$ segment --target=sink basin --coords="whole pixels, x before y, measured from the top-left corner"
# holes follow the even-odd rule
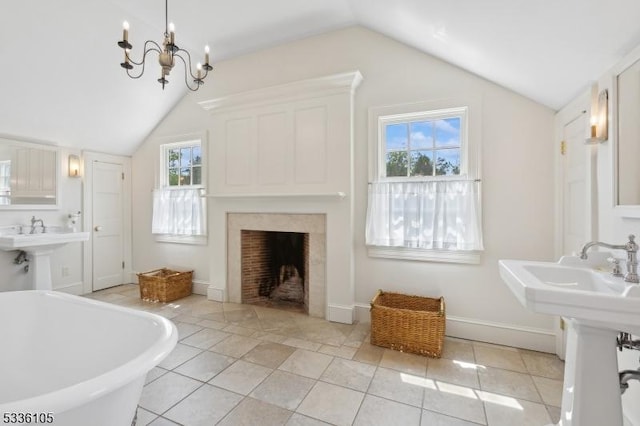
[[[609,273],[586,267],[569,266],[559,263],[512,260],[501,260],[499,264],[501,277],[524,306],[535,312],[555,315],[583,320],[595,326],[616,331],[627,331],[640,334],[640,289],[639,285],[625,283],[622,277],[614,277]]]
[[[89,239],[89,232],[72,232],[56,231],[51,232],[32,234],[6,234],[0,235],[0,249],[5,250],[23,250],[28,252],[36,250],[54,249],[71,242],[86,241]]]
[[[557,263],[516,260],[499,260],[499,268],[501,277],[522,305],[534,312],[565,317],[567,343],[560,426],[623,426],[623,421],[616,350],[616,337],[620,331],[640,334],[640,285],[624,283],[623,277],[615,277],[610,273],[594,269],[590,263],[568,256]]]
[[[50,227],[46,233],[28,234],[22,234],[15,231],[20,227],[10,227],[4,233],[0,233],[0,249],[5,251],[20,250],[29,253],[30,267],[32,271],[32,288],[38,290],[52,290],[51,267],[50,257],[54,250],[66,244],[75,242],[88,241],[90,234],[89,232],[66,232],[62,228]]]

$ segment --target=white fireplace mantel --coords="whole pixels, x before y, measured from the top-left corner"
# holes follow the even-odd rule
[[[320,214],[326,218],[326,249],[324,301],[325,319],[352,324],[354,317],[353,249],[352,243],[353,227],[353,204],[350,197],[353,192],[353,104],[354,92],[362,80],[362,75],[357,71],[333,75],[250,91],[199,103],[211,114],[208,129],[212,141],[209,154],[211,168],[207,194],[211,240],[211,283],[207,293],[210,299],[237,302],[236,289],[229,288],[233,280],[230,276],[227,260],[231,255],[228,216],[235,213],[268,214]]]

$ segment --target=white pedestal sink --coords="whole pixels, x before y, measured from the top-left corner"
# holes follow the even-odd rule
[[[31,266],[33,282],[33,289],[40,290],[52,290],[51,269],[50,257],[54,250],[68,243],[75,242],[88,241],[90,232],[46,232],[48,233],[28,234],[6,234],[0,235],[0,249],[7,251],[22,250],[29,254],[32,262]]]
[[[534,312],[566,317],[568,326],[566,357],[560,426],[622,426],[623,422],[616,350],[616,337],[620,331],[640,334],[640,287],[636,284],[627,284],[620,278],[585,267],[577,267],[580,263],[573,258],[563,258],[559,263],[507,260],[501,260],[499,264],[501,277],[523,305]]]

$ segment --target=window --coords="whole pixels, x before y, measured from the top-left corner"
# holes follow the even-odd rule
[[[197,138],[168,143],[160,145],[160,166],[159,187],[153,192],[153,209],[152,232],[156,237],[156,241],[196,244],[206,244],[206,200],[202,197],[205,187],[205,154],[202,142],[203,138]]]
[[[375,108],[370,109],[370,141],[371,147],[370,178],[366,230],[366,242],[370,256],[468,263],[478,263],[482,245],[480,199],[480,183],[478,173],[478,129],[479,105],[476,101],[467,105],[446,101]],[[469,122],[469,109],[474,108],[474,122]],[[469,135],[476,137],[473,144],[470,139]]]
[[[200,141],[197,140],[163,145],[163,154],[164,186],[171,188],[202,185],[202,151]]]
[[[451,109],[379,117],[380,148],[383,152],[384,165],[380,169],[383,178],[419,178],[442,176],[461,176],[462,159],[466,145],[466,108],[455,108]]]

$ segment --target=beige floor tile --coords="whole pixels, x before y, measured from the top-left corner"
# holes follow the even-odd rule
[[[512,401],[501,403],[489,402],[485,401],[485,408],[489,426],[536,426],[547,425],[551,423],[550,417],[544,405],[528,401],[515,399]]]
[[[318,350],[318,352],[333,356],[334,356],[346,359],[352,359],[356,352],[357,352],[357,348],[345,346],[340,346],[322,345]]]
[[[208,383],[243,395],[247,395],[266,378],[270,375],[273,370],[259,365],[239,360],[220,373]]]
[[[149,371],[146,376],[145,383],[145,385],[160,377],[168,372],[169,371],[159,367],[155,367]]]
[[[178,322],[174,317],[173,321],[178,331],[178,340],[182,340],[186,338],[203,329],[203,327],[190,323]]]
[[[366,395],[363,401],[360,409],[353,424],[355,426],[369,426],[404,425],[408,426],[413,425],[419,425],[421,416],[421,410],[420,408],[407,405],[385,399],[370,395]]]
[[[202,350],[200,349],[179,343],[178,343],[174,349],[158,366],[167,370],[171,370],[202,352]]]
[[[321,421],[298,413],[294,413],[290,418],[286,424],[286,426],[324,426],[329,424]]]
[[[351,425],[360,407],[362,401],[364,397],[363,393],[326,383],[322,382],[317,382],[313,388],[302,402],[296,411],[300,413],[316,419],[324,421],[334,425]]]
[[[208,381],[235,362],[237,359],[208,351],[204,351],[198,355],[176,368],[174,371],[181,374],[204,382]]]
[[[363,362],[375,365],[378,365],[380,362],[384,353],[385,349],[368,343],[363,343],[358,349],[354,355],[352,359],[356,361]]]
[[[481,365],[509,370],[524,373],[528,373],[519,351],[515,351],[501,347],[478,346],[480,345],[474,347],[476,362]]]
[[[424,390],[428,383],[433,382],[432,380],[394,370],[378,367],[367,392],[373,395],[418,407],[421,407],[423,398]]]
[[[554,355],[481,342],[446,337],[441,360],[435,360],[389,350],[370,345],[370,324],[335,324],[300,314],[268,308],[208,301],[204,296],[194,295],[169,303],[152,303],[139,300],[138,285],[124,285],[89,295],[94,299],[160,314],[176,322],[181,338],[193,345],[206,345],[207,337],[232,334],[224,340],[218,341],[208,352],[181,342],[161,364],[148,373],[139,411],[138,424],[158,426],[201,424],[212,424],[228,411],[226,395],[234,401],[243,399],[221,420],[222,424],[298,425],[357,424],[400,424],[430,426],[468,426],[487,423],[491,426],[538,426],[559,421],[561,397],[564,363]],[[472,376],[464,371],[475,363],[487,365],[477,373],[481,390],[474,389]],[[299,401],[298,410],[304,405],[309,412],[290,412]],[[416,410],[421,412],[421,421],[414,421]],[[241,396],[252,392],[255,397]]]
[[[204,327],[220,330],[228,326],[225,322],[214,321],[207,319],[202,319],[198,318],[198,320],[197,324]]]
[[[433,412],[427,410],[423,410],[422,417],[420,425],[423,426],[476,426],[478,423],[472,423],[467,421]]]
[[[445,338],[443,343],[442,358],[471,363],[475,363],[475,359],[472,342],[446,337]]]
[[[223,331],[247,337],[251,336],[255,331],[260,331],[261,329],[259,325],[257,325],[257,328],[247,328],[247,326],[252,324],[243,323],[243,326],[235,325],[231,324],[222,329]]]
[[[249,396],[262,401],[290,410],[294,411],[315,384],[315,380],[307,378],[283,371],[276,370],[257,387],[253,390]]]
[[[359,391],[366,392],[376,370],[376,367],[372,365],[355,361],[347,360],[340,358],[334,358],[330,365],[329,365],[320,378],[320,380]]]
[[[247,397],[226,416],[218,425],[221,426],[235,426],[244,425],[249,426],[253,425],[268,426],[280,426],[286,423],[293,413],[287,410],[268,403]]]
[[[136,426],[146,426],[149,424],[158,417],[157,415],[146,410],[140,407],[138,407],[137,411]]]
[[[501,394],[512,397],[524,399],[535,402],[542,402],[531,376],[521,373],[494,368],[489,367],[485,370],[479,371],[480,385],[481,389],[485,391]]]
[[[318,379],[332,361],[333,357],[327,355],[309,351],[302,349],[296,349],[296,351],[292,354],[282,363],[278,369],[314,379]]]
[[[290,355],[297,350],[293,347],[277,343],[267,342],[262,342],[242,357],[246,361],[265,366],[274,369],[280,366]]]
[[[366,341],[367,337],[370,333],[370,324],[362,324],[360,323],[355,325],[343,344],[343,345],[351,347],[358,348]]]
[[[243,396],[209,385],[205,384],[164,414],[163,416],[180,424],[192,426],[207,426],[215,424],[242,401]]]
[[[557,407],[561,406],[563,387],[563,381],[546,378],[542,377],[532,376],[533,381],[536,386],[544,404]]]
[[[147,410],[157,414],[162,414],[167,410],[201,386],[201,382],[170,372],[169,372],[143,388],[143,391],[140,400],[139,405]]]
[[[181,426],[171,421],[161,417],[158,417],[158,418],[148,425],[151,426]]]
[[[548,412],[553,424],[555,425],[558,424],[561,418],[561,409],[560,407],[550,406],[546,406]]]
[[[485,425],[486,421],[483,403],[480,399],[477,393],[477,389],[461,386],[439,381],[432,381],[425,389],[424,395],[423,408],[435,412],[449,416],[455,417],[463,420]]]
[[[225,320],[230,323],[238,323],[258,318],[254,310],[252,309],[237,309],[239,310],[224,311]]]
[[[522,358],[529,373],[536,376],[545,377],[553,379],[562,380],[564,376],[565,363],[556,356],[556,355],[530,351],[522,351],[521,354]]]
[[[284,342],[287,338],[288,337],[284,336],[264,331],[255,331],[250,337],[261,340],[276,343],[280,343]]]
[[[307,340],[294,337],[289,337],[281,343],[287,345],[301,349],[305,349],[311,351],[317,351],[322,345],[321,343],[313,342]]]
[[[236,358],[240,358],[256,346],[261,343],[261,341],[253,338],[236,335],[231,335],[231,336],[210,348],[210,350],[219,353]]]
[[[429,359],[427,369],[427,378],[443,381],[473,388],[479,388],[479,385],[477,369],[482,368],[473,363],[469,363],[461,361],[442,358],[440,359]]]
[[[201,320],[200,318],[188,315],[186,315],[182,314],[177,316],[172,320],[176,323],[179,322],[183,323],[196,324]]]
[[[409,353],[405,353],[389,349],[385,349],[379,365],[382,367],[389,368],[405,372],[410,374],[424,377],[426,373],[428,358],[426,357]]]
[[[231,335],[225,332],[213,329],[208,328],[204,328],[199,331],[193,334],[186,338],[181,340],[181,343],[192,346],[202,349],[208,349],[215,345],[224,340]]]

